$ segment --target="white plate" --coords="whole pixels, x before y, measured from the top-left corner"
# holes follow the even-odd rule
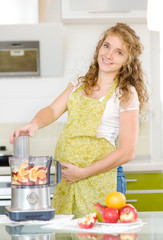
[[[120,227],[124,227],[125,226],[130,227],[128,226],[138,225],[142,223],[142,220],[138,218],[135,222],[127,223],[123,223],[119,222],[115,223],[110,223],[96,222],[96,224],[99,224],[105,226]]]
[[[68,222],[63,226],[57,226],[54,224],[46,225],[42,228],[45,228],[60,229],[60,227],[62,227],[62,231],[66,231],[81,232],[100,233],[111,233],[116,234],[126,232],[139,231],[140,229],[144,224],[141,219],[139,219],[136,221],[132,223],[104,223],[96,222],[93,227],[94,228],[88,229],[83,229],[78,226],[78,222],[82,219],[80,218],[76,219],[73,219]]]

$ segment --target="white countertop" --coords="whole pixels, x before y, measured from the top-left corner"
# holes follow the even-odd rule
[[[123,165],[124,172],[127,173],[131,173],[152,172],[163,172],[163,163],[159,162],[155,163],[128,163]]]

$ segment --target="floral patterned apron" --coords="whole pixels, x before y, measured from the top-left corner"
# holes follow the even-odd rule
[[[104,98],[102,102],[98,100],[83,96],[80,92],[82,88],[82,86],[74,92],[71,95],[68,102],[68,122],[66,126],[63,130],[58,140],[56,147],[55,158],[59,161],[74,164],[82,168],[83,168],[102,158],[111,152],[115,150],[115,148],[109,141],[104,138],[99,138],[96,136],[97,128],[101,120],[105,107],[106,103],[114,92],[117,85],[117,80],[115,80],[110,90]],[[98,202],[105,205],[105,199],[108,193],[116,191],[117,187],[117,170],[116,168],[109,171],[83,179],[69,185],[63,178],[61,181],[56,187],[52,202],[52,206],[55,208],[56,214],[74,214],[74,217],[81,217],[93,211],[93,203]]]

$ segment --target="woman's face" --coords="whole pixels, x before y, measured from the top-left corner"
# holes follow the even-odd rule
[[[99,71],[106,73],[111,73],[116,75],[120,70],[123,65],[127,59],[127,51],[126,47],[124,43],[120,37],[115,35],[108,35],[104,41],[99,51],[98,56]]]

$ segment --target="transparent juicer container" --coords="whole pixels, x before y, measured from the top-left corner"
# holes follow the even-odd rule
[[[14,156],[9,158],[9,160],[11,171],[11,177],[12,175],[11,184],[14,185],[33,186],[33,185],[37,186],[45,184],[49,184],[50,180],[50,169],[52,161],[48,156],[36,156],[34,157],[29,155],[29,136],[23,135],[20,136],[16,138],[15,137],[14,146]]]
[[[27,158],[19,158],[11,157],[9,161],[10,161],[11,173],[12,178],[11,180],[11,184],[18,185],[30,186],[37,185],[37,186],[45,184],[49,184],[50,178],[50,173],[51,159],[50,161],[49,157],[43,156],[33,157],[31,156]]]

